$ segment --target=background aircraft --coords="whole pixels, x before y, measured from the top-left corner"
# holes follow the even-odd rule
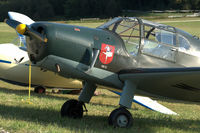
[[[199,39],[185,32],[174,27],[155,23],[137,18],[119,18],[114,19],[95,29],[83,27],[45,22],[39,22],[28,25],[22,24],[16,21],[10,20],[6,20],[7,24],[14,28],[20,33],[27,36],[27,47],[30,60],[38,66],[57,73],[67,78],[73,78],[85,81],[83,90],[79,97],[79,100],[69,100],[62,106],[61,113],[62,116],[75,117],[82,117],[84,104],[89,102],[97,86],[113,88],[115,90],[122,91],[119,103],[121,107],[113,111],[109,117],[109,124],[120,127],[129,127],[132,123],[132,116],[126,108],[130,108],[132,103],[132,99],[135,94],[152,95],[157,95],[189,101],[199,101],[200,99],[199,89],[200,85],[198,82],[200,69],[199,67]],[[56,69],[58,65],[60,69]]]
[[[28,86],[28,82],[29,64],[29,59],[26,51],[23,50],[19,47],[13,44],[9,43],[7,44],[1,44],[0,47],[0,79],[5,81],[11,83],[24,86]],[[67,79],[58,75],[53,72],[42,69],[34,65],[32,65],[32,84],[33,88],[35,85],[35,92],[44,91],[44,87],[51,88],[60,88],[71,89],[71,90],[75,89],[82,88],[82,84],[80,81],[72,79]]]

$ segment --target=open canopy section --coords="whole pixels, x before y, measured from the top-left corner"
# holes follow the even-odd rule
[[[133,55],[137,55],[137,54],[140,44],[141,40],[140,42],[141,37],[140,32],[141,34],[140,26],[141,26],[140,22],[141,20],[137,18],[124,18],[118,17],[120,18],[115,18],[107,23],[104,24],[97,28],[100,28],[108,30],[119,35],[124,42],[125,46],[127,51]]]
[[[134,17],[117,17],[106,23],[96,28],[99,28],[107,30],[116,34],[123,40],[125,46],[128,53],[134,56],[136,56],[139,50],[141,53],[146,54],[160,58],[172,61],[174,61],[174,57],[176,49],[182,49],[186,50],[186,51],[190,49],[190,41],[188,41],[187,37],[192,35],[176,28],[171,26],[157,23],[141,19]]]

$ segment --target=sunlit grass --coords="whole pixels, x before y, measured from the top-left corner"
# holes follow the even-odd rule
[[[15,132],[76,132],[74,133],[81,132],[124,132],[200,132],[200,116],[199,109],[200,111],[200,106],[194,103],[185,103],[177,101],[165,99],[157,100],[162,104],[171,109],[179,114],[179,116],[166,115],[151,111],[138,105],[134,104],[130,111],[133,115],[134,121],[133,127],[129,129],[123,129],[115,128],[108,126],[107,122],[107,118],[110,112],[116,108],[118,104],[119,98],[118,96],[106,90],[98,89],[103,95],[93,97],[90,104],[87,104],[88,113],[85,113],[83,119],[77,119],[61,118],[60,113],[60,109],[62,105],[66,100],[71,99],[77,99],[78,95],[74,95],[54,94],[49,90],[46,94],[41,95],[35,94],[32,91],[31,100],[32,104],[22,101],[22,99],[28,99],[28,88],[24,87],[16,86],[11,85],[0,80],[0,98],[1,96],[0,105],[0,127],[3,127],[6,131]]]
[[[17,36],[14,30],[15,29],[10,28],[9,26],[4,23],[0,23],[0,43],[9,43],[13,41]]]

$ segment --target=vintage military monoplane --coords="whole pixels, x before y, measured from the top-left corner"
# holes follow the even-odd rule
[[[62,77],[50,71],[45,70],[38,67],[34,65],[30,65],[32,66],[31,68],[32,74],[29,73],[28,67],[30,67],[29,62],[29,58],[27,52],[26,41],[25,36],[18,33],[16,34],[18,35],[16,39],[14,39],[13,43],[0,44],[0,80],[1,80],[17,85],[24,86],[28,86],[31,84],[32,87],[35,87],[34,92],[39,93],[44,93],[47,87],[48,88],[57,88],[66,90],[67,89],[69,93],[76,94],[80,92],[82,87],[82,82],[72,79]],[[133,101],[134,102],[142,106],[151,110],[166,114],[176,115],[176,113],[167,108],[155,101],[147,97],[139,96],[134,96]],[[27,16],[26,15],[15,12],[8,12],[9,18],[13,20],[16,20],[22,23],[27,24],[31,24],[35,22]],[[111,91],[119,95],[121,95],[121,92]],[[29,74],[31,75],[31,80],[29,80]]]
[[[35,22],[30,25],[24,24],[14,20],[6,19],[5,22],[12,27],[19,33],[26,36],[28,54],[31,61],[37,66],[55,72],[64,77],[78,79],[84,82],[83,90],[80,95],[78,100],[70,100],[63,104],[61,111],[62,116],[77,118],[83,117],[83,107],[87,110],[84,103],[88,103],[93,95],[97,86],[103,87],[117,91],[122,91],[119,104],[119,108],[111,112],[108,120],[110,125],[121,127],[131,127],[133,120],[132,116],[126,108],[130,108],[135,94],[148,95],[157,95],[187,101],[200,101],[200,86],[199,82],[200,74],[200,40],[196,37],[186,32],[171,26],[156,23],[133,17],[126,18],[118,17],[96,28],[89,28],[63,24],[44,22]]]

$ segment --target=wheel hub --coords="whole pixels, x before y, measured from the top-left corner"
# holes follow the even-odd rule
[[[118,119],[117,117],[117,122],[120,128],[121,127],[126,127],[128,123],[128,119],[125,115],[121,114],[123,115],[119,115]]]

